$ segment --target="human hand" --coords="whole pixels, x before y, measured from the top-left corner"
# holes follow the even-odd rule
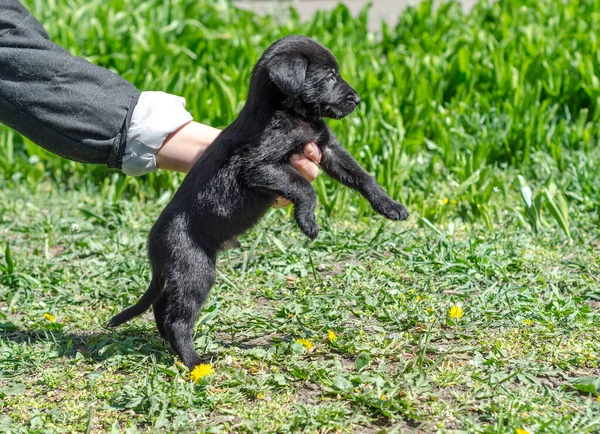
[[[292,155],[290,162],[294,168],[296,168],[302,175],[306,179],[311,182],[315,180],[319,173],[319,169],[318,165],[320,162],[322,154],[318,146],[313,142],[306,144],[302,154],[296,154]],[[273,207],[276,208],[282,208],[290,205],[290,201],[282,197],[278,197]]]

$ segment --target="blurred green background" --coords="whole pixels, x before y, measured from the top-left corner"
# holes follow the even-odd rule
[[[600,116],[599,0],[502,1],[489,4],[481,2],[467,16],[457,2],[435,8],[428,0],[404,12],[396,26],[384,25],[376,34],[367,30],[366,8],[354,18],[343,5],[330,12],[319,12],[309,22],[301,22],[292,10],[291,19],[274,19],[239,10],[224,2],[177,0],[93,0],[27,0],[26,5],[45,26],[54,41],[74,53],[118,73],[142,90],[159,90],[184,96],[196,121],[222,128],[231,122],[244,104],[251,68],[264,49],[276,39],[293,32],[311,36],[330,48],[339,60],[343,74],[360,93],[364,102],[355,114],[330,124],[341,140],[393,197],[407,203],[414,215],[436,224],[459,218],[469,222],[481,219],[490,229],[508,219],[516,219],[527,230],[555,227],[571,237],[573,213],[583,212],[598,222],[598,128]],[[126,177],[107,168],[82,165],[54,157],[5,128],[0,128],[0,175],[11,183],[30,183],[33,189],[42,179],[114,194],[155,198],[178,187],[182,175],[161,172],[136,179]],[[370,215],[367,202],[323,176],[315,183],[321,204],[328,215]]]

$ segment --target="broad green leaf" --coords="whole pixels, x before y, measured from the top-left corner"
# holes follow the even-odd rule
[[[341,376],[337,376],[334,380],[333,382],[333,386],[339,390],[342,391],[346,391],[352,388],[353,386],[351,382],[345,378]]]
[[[587,376],[585,377],[573,378],[569,378],[569,384],[574,388],[582,392],[596,395],[600,393],[600,377]]]
[[[366,367],[370,364],[370,355],[366,352],[361,352],[357,357],[355,363],[357,372],[358,371],[359,371]]]

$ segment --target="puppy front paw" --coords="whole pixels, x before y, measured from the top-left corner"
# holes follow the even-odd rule
[[[316,239],[318,235],[320,228],[314,219],[306,220],[302,219],[298,219],[297,221],[300,228],[305,235],[312,239]]]
[[[408,211],[404,205],[400,203],[389,198],[385,200],[379,201],[373,203],[373,207],[377,212],[381,214],[385,217],[392,220],[404,220],[408,219],[409,215]]]

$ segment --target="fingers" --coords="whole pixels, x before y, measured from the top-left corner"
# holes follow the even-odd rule
[[[283,208],[288,206],[292,203],[290,201],[282,197],[277,197],[275,202],[272,207],[277,209],[279,208]]]
[[[304,156],[311,160],[316,164],[319,164],[322,156],[320,148],[313,142],[307,143],[303,151]]]
[[[294,154],[290,159],[291,164],[300,172],[303,177],[312,182],[316,179],[319,173],[319,167],[316,165],[320,163],[322,155],[318,146],[315,143],[311,142],[304,147],[303,154]],[[283,208],[288,206],[292,203],[283,197],[278,197],[272,208]]]
[[[309,159],[302,155],[295,154],[291,158],[291,163],[301,174],[306,179],[311,182],[317,177],[319,172],[319,168]]]
[[[319,173],[319,168],[317,165],[321,159],[321,152],[319,148],[316,144],[311,142],[306,145],[303,151],[303,154],[294,154],[291,158],[291,163],[307,180],[311,182],[315,180]]]
[[[235,238],[234,239],[226,241],[222,246],[222,250],[229,250],[234,248],[241,247],[241,245],[239,241]]]

